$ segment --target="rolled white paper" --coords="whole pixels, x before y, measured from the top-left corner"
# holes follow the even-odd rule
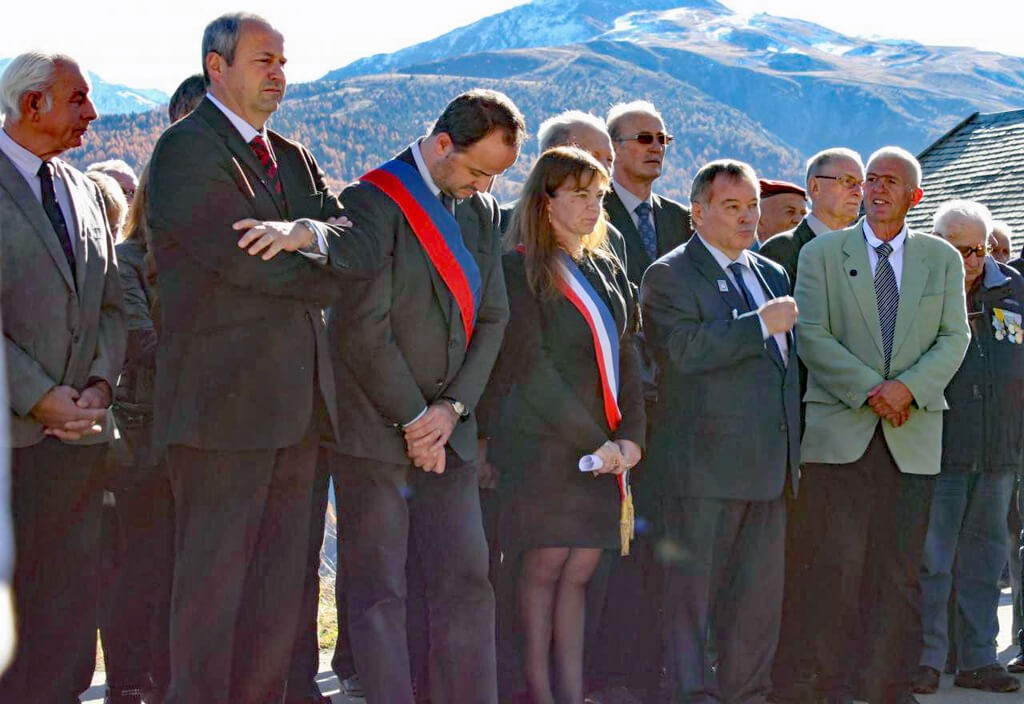
[[[597,454],[589,454],[580,458],[578,465],[579,471],[584,472],[591,472],[599,470],[603,467],[603,461]]]

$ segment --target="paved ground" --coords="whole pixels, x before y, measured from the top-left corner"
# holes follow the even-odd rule
[[[918,695],[922,704],[1024,704],[1024,690],[1009,694],[991,694],[953,687],[953,675],[944,675],[939,692],[933,695]],[[338,681],[330,669],[330,653],[324,652],[321,657],[318,681],[322,693],[331,696],[333,704],[363,704],[364,700],[344,696],[340,694]],[[1012,646],[1011,621],[1012,617],[1010,603],[1009,590],[1005,590],[1003,595],[999,613],[1001,629],[998,640],[998,649],[1000,660],[1005,663],[1018,652]],[[86,704],[101,704],[103,697],[104,673],[96,673],[92,686],[84,695],[82,702]],[[1024,682],[1024,676],[1018,677]]]

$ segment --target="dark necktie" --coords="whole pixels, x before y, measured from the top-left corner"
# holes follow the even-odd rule
[[[749,311],[757,311],[759,307],[756,301],[747,286],[743,276],[743,266],[738,262],[733,262],[727,266],[735,278],[737,287],[742,295],[747,305]],[[766,341],[767,347],[770,353],[785,364],[781,351],[773,335],[769,335]]]
[[[439,196],[442,203],[445,208],[448,212],[454,216],[454,211],[455,201],[452,196],[442,191]]]
[[[256,135],[249,143],[252,150],[261,164],[265,172],[267,178],[267,182],[275,194],[282,195],[283,191],[282,185],[278,176],[278,166],[271,153],[265,140],[262,135]]]
[[[644,250],[652,260],[657,259],[657,238],[655,229],[650,216],[652,212],[652,207],[649,202],[644,201],[637,205],[634,211],[638,217],[638,230],[641,236],[641,240]]]
[[[896,320],[899,302],[899,290],[893,268],[889,260],[889,256],[893,250],[892,246],[886,241],[874,248],[878,256],[878,260],[875,271],[874,282],[883,345],[885,377],[889,376]]]
[[[44,161],[37,172],[41,183],[42,204],[45,212],[54,229],[70,268],[72,276],[72,280],[76,280],[76,261],[74,251],[69,232],[65,219],[56,198],[52,172],[52,166],[50,162]]]

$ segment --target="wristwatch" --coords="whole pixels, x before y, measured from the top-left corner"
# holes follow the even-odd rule
[[[463,403],[455,399],[448,397],[441,397],[445,402],[449,403],[459,418],[465,418],[468,414],[468,410]]]

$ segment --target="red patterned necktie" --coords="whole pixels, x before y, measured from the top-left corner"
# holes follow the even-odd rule
[[[276,162],[268,147],[267,143],[262,135],[258,135],[249,142],[250,146],[263,167],[267,177],[267,182],[275,193],[279,195],[283,194],[283,190],[282,185],[278,176],[278,167]]]

